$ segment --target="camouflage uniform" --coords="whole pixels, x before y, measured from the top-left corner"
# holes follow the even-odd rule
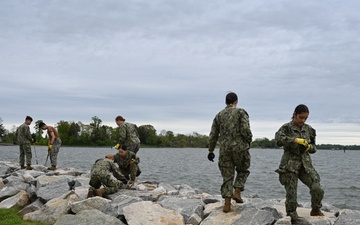
[[[135,154],[135,153],[128,151],[126,151],[126,154],[124,158],[119,155],[121,154],[117,153],[118,154],[114,155],[114,162],[116,162],[118,164],[120,172],[125,176],[126,176],[130,175],[130,179],[133,180],[135,180],[138,172],[138,167],[139,159]]]
[[[249,150],[252,139],[252,134],[250,129],[249,118],[247,113],[244,109],[238,108],[229,105],[217,114],[213,121],[211,131],[209,136],[210,140],[209,147],[209,152],[213,152],[219,138],[220,146],[218,165],[223,178],[223,183],[221,187],[221,194],[223,198],[229,197],[233,197],[233,188],[239,188],[242,192],[244,189],[245,183],[250,173],[249,169],[250,165],[250,157]],[[237,174],[234,182],[235,173],[236,169]]]
[[[31,135],[29,126],[27,124],[23,123],[23,124],[19,126],[16,132],[17,141],[19,145],[20,153],[19,161],[20,165],[20,166],[24,166],[25,160],[25,155],[26,157],[26,164],[30,166],[31,164],[32,157],[31,146],[32,137]]]
[[[122,184],[119,180],[125,180],[125,178],[120,172],[112,160],[105,158],[97,159],[91,170],[90,183],[89,181],[90,186],[94,187],[95,189],[99,189],[103,184],[105,191],[106,194],[111,194],[117,192],[119,188],[120,188]]]
[[[57,159],[58,153],[60,149],[62,142],[60,138],[56,138],[53,144],[53,146],[50,152],[50,157],[51,165],[55,167],[57,164]]]
[[[140,141],[138,131],[138,129],[136,125],[131,123],[123,122],[119,127],[119,142],[122,146],[126,146],[128,148],[126,149],[133,152],[136,154],[138,151],[140,147]]]
[[[306,124],[302,126],[301,130],[291,122],[285,124],[276,132],[275,137],[276,144],[284,149],[284,153],[281,159],[280,165],[276,172],[279,173],[279,179],[281,184],[285,186],[286,194],[286,200],[285,204],[288,217],[289,215],[294,220],[299,219],[296,210],[298,204],[297,201],[297,190],[298,178],[310,189],[311,199],[311,205],[313,209],[320,209],[322,206],[321,202],[323,198],[324,192],[320,184],[320,177],[319,175],[313,166],[309,153],[315,153],[317,149],[315,143],[316,131],[310,126]],[[310,150],[305,154],[305,146],[293,142],[295,138],[304,138],[311,146]]]

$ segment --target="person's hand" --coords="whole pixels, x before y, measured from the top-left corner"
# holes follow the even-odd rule
[[[215,154],[213,152],[209,152],[208,156],[208,160],[214,162]]]
[[[297,144],[302,145],[302,146],[301,150],[306,153],[307,152],[310,150],[311,146],[305,139],[301,138],[296,138],[295,141]]]
[[[115,145],[115,149],[119,149],[121,145],[119,143]]]
[[[51,143],[48,147],[48,148],[49,153],[52,149],[52,147]]]

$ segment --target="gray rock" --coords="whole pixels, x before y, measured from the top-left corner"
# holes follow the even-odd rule
[[[76,214],[83,210],[87,210],[94,209],[98,210],[105,205],[109,204],[112,201],[101,197],[95,196],[97,197],[94,197],[83,200],[77,202],[71,203],[70,207],[72,212]]]
[[[62,179],[49,183],[45,186],[41,186],[37,192],[37,196],[44,202],[46,202],[52,199],[57,198],[62,195],[68,192],[69,190],[68,180],[65,178],[66,179]]]
[[[100,208],[100,210],[106,214],[116,217],[122,220],[124,220],[123,211],[123,207],[127,206],[133,203],[142,201],[142,199],[138,197],[136,197],[125,195],[120,195],[115,198],[114,198],[110,204],[105,205]]]
[[[182,198],[170,197],[166,197],[156,203],[159,203],[162,207],[174,210],[180,213],[184,218],[185,223],[187,224],[191,224],[195,225],[199,224],[203,216],[204,205],[205,205],[201,199],[190,199]]]
[[[341,210],[337,220],[335,221],[334,225],[359,225],[360,223],[360,211],[351,210],[347,209],[343,210]]]
[[[22,190],[26,190],[29,186],[29,184],[24,183],[18,180],[19,181],[11,181],[6,184],[0,191],[0,201],[2,201],[5,199],[15,195],[21,191]]]
[[[0,203],[0,208],[22,208],[29,204],[30,200],[27,192],[23,190],[20,191],[20,192],[15,195],[4,200]]]
[[[25,215],[25,214],[39,210],[44,204],[38,199],[37,200],[33,202],[29,205],[28,205],[18,212],[18,215]]]
[[[181,214],[173,210],[166,209],[162,207],[158,204],[148,201],[142,201],[135,203],[131,204],[123,208],[124,215],[128,223],[132,225],[142,225],[146,224],[151,225],[184,225],[184,219]]]
[[[93,209],[91,210],[85,210],[81,211],[75,215],[63,215],[56,221],[54,225],[67,225],[71,224],[82,225],[98,225],[102,224],[107,225],[125,225],[125,223],[123,223],[118,219],[109,215],[107,215],[97,210]],[[73,222],[76,221],[76,223]]]
[[[79,201],[79,197],[72,191],[71,191],[66,194],[58,198],[55,198],[50,200],[42,207],[38,210],[37,211],[25,214],[23,217],[24,220],[36,221],[53,224],[63,215],[68,214],[70,211],[70,207],[71,203],[78,201]]]

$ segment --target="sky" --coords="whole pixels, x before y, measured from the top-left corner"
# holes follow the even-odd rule
[[[60,120],[89,123],[94,115],[102,120],[102,124],[116,127],[115,116],[122,115],[128,122],[140,125],[151,124],[159,133],[163,130],[184,134],[198,133],[208,135],[215,115],[225,107],[225,96],[230,91],[237,93],[239,100],[238,107],[245,109],[249,115],[253,137],[273,139],[276,131],[285,123],[290,121],[295,108],[299,104],[306,104],[311,112],[307,121],[317,132],[317,144],[340,144],[349,145],[360,144],[360,89],[360,38],[360,0],[339,1],[245,0],[151,0],[122,1],[118,0],[79,0],[75,1],[61,0],[20,0],[12,1],[0,0],[0,116],[6,129],[10,130],[23,123],[26,115],[54,126]]]

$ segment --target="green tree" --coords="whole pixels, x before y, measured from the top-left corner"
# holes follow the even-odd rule
[[[3,121],[1,117],[0,118],[0,143],[2,141],[5,134],[6,134],[6,130],[4,126],[3,125]]]
[[[69,145],[69,141],[70,137],[69,138],[70,128],[70,123],[67,121],[65,121],[61,120],[61,121],[57,123],[57,130],[60,137],[62,141],[62,145]]]
[[[158,141],[158,136],[157,136],[155,128],[151,125],[142,125],[138,127],[139,137],[142,144],[151,145],[156,145]]]

